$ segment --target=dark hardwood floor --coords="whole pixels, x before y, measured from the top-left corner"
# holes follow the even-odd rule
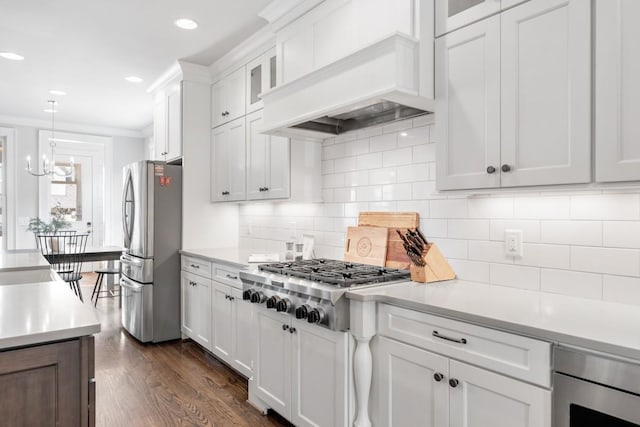
[[[97,305],[103,330],[95,338],[97,402],[97,426],[105,427],[126,426],[292,426],[288,422],[276,414],[263,415],[247,403],[247,381],[191,341],[178,340],[159,344],[141,344],[126,333],[120,326],[120,313],[117,298],[101,298]],[[88,304],[95,280],[95,274],[86,274],[81,282],[83,294]]]

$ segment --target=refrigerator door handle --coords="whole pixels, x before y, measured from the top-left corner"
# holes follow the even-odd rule
[[[130,248],[132,238],[135,210],[135,202],[132,179],[132,173],[130,169],[128,169],[123,190],[122,211],[123,228],[125,240],[125,248]],[[129,211],[127,212],[128,207]]]
[[[122,276],[120,286],[122,286],[128,289],[129,289],[133,292],[137,293],[141,293],[143,291],[144,287],[143,285],[137,284],[129,280]]]

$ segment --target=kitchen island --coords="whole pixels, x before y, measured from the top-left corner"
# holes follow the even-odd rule
[[[83,304],[74,294],[66,283],[61,281],[49,281],[37,283],[6,284],[0,287],[0,417],[6,425],[54,425],[77,426],[92,425],[95,418],[94,343],[92,335],[100,331],[100,323],[92,306]],[[0,267],[0,276],[5,272]]]

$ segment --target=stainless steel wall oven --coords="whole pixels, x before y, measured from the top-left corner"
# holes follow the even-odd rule
[[[630,361],[564,347],[558,347],[555,352],[554,361],[555,370],[554,377],[554,427],[640,427],[640,364]]]

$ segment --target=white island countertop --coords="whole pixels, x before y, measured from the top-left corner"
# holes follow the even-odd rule
[[[407,282],[368,288],[348,292],[347,297],[353,300],[382,302],[414,310],[448,317],[549,341],[590,349],[633,359],[640,360],[640,306],[636,306],[532,291],[455,280],[430,284]]]
[[[100,331],[100,323],[98,319],[96,310],[89,304],[83,304],[65,282],[57,281],[0,286],[0,351],[15,347],[33,345],[54,341],[74,338],[93,334]]]
[[[50,269],[50,265],[40,252],[34,252],[0,252],[0,272],[27,270]]]
[[[230,265],[233,267],[241,268],[245,268],[251,265],[256,265],[256,264],[248,262],[249,255],[253,253],[251,251],[234,247],[228,248],[216,248],[188,249],[184,249],[179,252],[183,255],[191,256],[207,260],[213,262],[217,262]]]

